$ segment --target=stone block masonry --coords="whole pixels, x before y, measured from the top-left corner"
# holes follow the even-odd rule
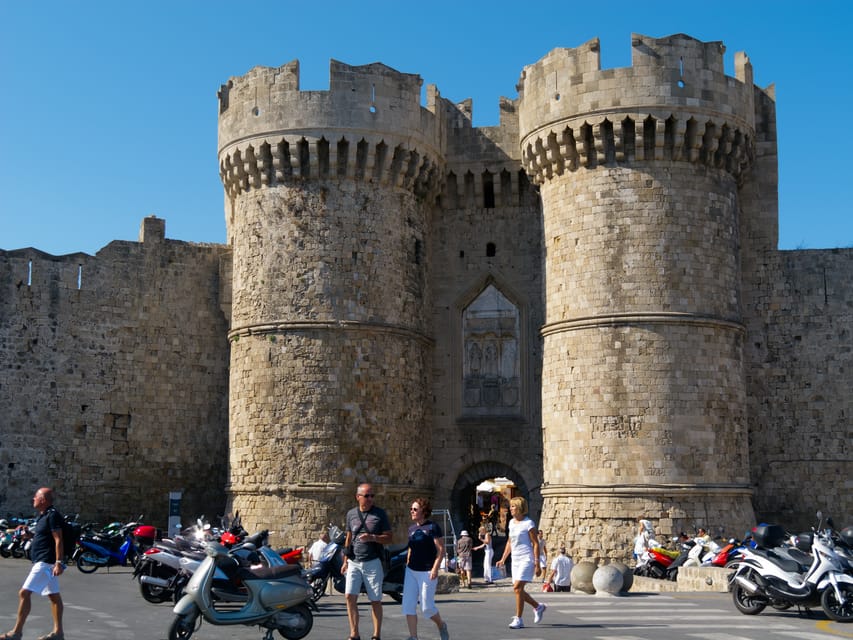
[[[703,526],[715,535],[739,536],[757,520],[775,520],[795,530],[811,526],[817,508],[845,523],[853,517],[851,468],[853,249],[778,252],[778,171],[774,91],[755,86],[748,56],[735,53],[734,78],[724,74],[724,45],[679,34],[663,38],[631,34],[632,66],[601,70],[598,40],[552,52],[522,70],[516,99],[501,98],[498,126],[473,128],[471,101],[451,102],[422,80],[377,63],[356,67],[332,60],[329,91],[300,91],[297,60],[275,69],[258,67],[223,84],[219,93],[219,168],[225,194],[226,245],[198,245],[166,240],[164,221],[146,217],[138,243],[113,242],[94,256],[49,256],[30,248],[0,253],[0,399],[8,409],[0,419],[0,511],[28,511],[33,485],[49,482],[88,520],[162,512],[168,490],[185,489],[184,518],[238,509],[249,529],[269,528],[281,544],[305,544],[327,522],[341,522],[360,481],[371,481],[402,542],[411,498],[427,494],[437,508],[449,508],[456,530],[478,526],[476,485],[506,475],[552,543],[563,539],[575,559],[626,560],[639,517],[653,520],[661,537]]]

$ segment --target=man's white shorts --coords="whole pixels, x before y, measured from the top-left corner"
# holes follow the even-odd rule
[[[56,576],[52,573],[54,565],[50,563],[42,562],[35,562],[32,568],[22,587],[24,589],[33,592],[38,592],[43,596],[60,593],[59,581]]]
[[[384,578],[382,562],[380,558],[376,558],[372,560],[364,561],[349,560],[347,568],[345,594],[359,594],[363,582],[369,601],[373,602],[381,601],[382,597],[382,585]]]

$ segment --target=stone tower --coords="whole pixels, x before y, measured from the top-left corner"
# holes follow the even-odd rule
[[[421,79],[378,64],[354,67],[332,61],[329,91],[300,91],[298,61],[274,69],[257,67],[244,76],[231,79],[219,92],[219,164],[225,191],[228,242],[233,250],[230,381],[230,463],[229,508],[240,511],[247,528],[276,522],[291,528],[277,533],[291,540],[307,540],[320,527],[353,506],[356,483],[367,480],[382,485],[382,506],[402,514],[402,501],[428,489],[431,349],[428,243],[431,208],[440,190],[443,172],[441,117],[434,108],[438,95],[429,88],[427,109],[420,106]]]
[[[681,34],[657,40],[635,34],[632,38],[632,67],[601,71],[598,39],[574,49],[556,49],[522,72],[519,87],[520,141],[525,168],[540,187],[544,227],[546,320],[544,326],[542,394],[544,469],[542,526],[556,536],[593,550],[624,533],[638,517],[651,517],[665,533],[692,523],[717,523],[731,530],[753,521],[749,480],[739,236],[739,190],[754,158],[754,90],[751,66],[743,53],[736,56],[736,79],[723,74],[723,44],[701,42]]]

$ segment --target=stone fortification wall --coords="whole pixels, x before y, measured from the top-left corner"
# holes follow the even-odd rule
[[[539,388],[541,377],[541,339],[538,331],[544,320],[541,211],[537,194],[520,165],[517,110],[514,102],[502,98],[500,126],[479,128],[471,127],[472,105],[468,102],[448,108],[447,177],[440,209],[434,213],[431,263],[433,267],[433,323],[435,336],[432,447],[436,453],[431,475],[437,504],[451,506],[456,527],[469,527],[467,508],[475,498],[474,487],[486,477],[510,476],[531,501],[531,513],[538,517],[541,506],[539,490],[542,480],[541,414]],[[485,349],[494,344],[505,361],[514,354],[510,347],[517,345],[517,361],[489,372],[485,364],[479,371],[472,370],[468,359],[474,344]]]
[[[499,126],[473,128],[471,101],[451,104],[431,85],[421,107],[421,78],[377,64],[353,67],[332,60],[329,91],[300,91],[298,61],[231,79],[219,90],[219,166],[224,189],[227,247],[166,241],[163,220],[146,218],[139,242],[113,242],[96,255],[49,256],[33,249],[0,252],[0,510],[29,512],[33,487],[50,483],[59,490],[62,508],[101,520],[139,515],[164,525],[167,491],[183,489],[185,518],[239,508],[249,529],[270,528],[281,543],[305,542],[327,521],[341,522],[359,481],[371,481],[401,534],[410,498],[425,493],[464,527],[479,481],[504,475],[515,481],[550,540],[567,540],[577,557],[625,559],[639,517],[651,518],[662,536],[699,525],[737,535],[757,517],[795,527],[810,525],[818,507],[842,523],[850,520],[852,250],[779,252],[775,99],[773,88],[755,88],[747,56],[735,55],[735,78],[724,75],[721,44],[678,35],[657,39],[634,34],[632,67],[601,70],[597,39],[574,49],[556,49],[523,70],[517,100],[501,98]]]
[[[543,525],[574,538],[585,556],[618,557],[625,549],[623,536],[638,517],[651,517],[664,529],[687,528],[698,520],[732,529],[753,518],[749,494],[740,297],[738,186],[754,155],[754,97],[749,66],[741,57],[737,80],[724,76],[720,43],[702,43],[682,35],[657,40],[634,34],[632,68],[600,71],[597,40],[573,50],[555,50],[522,72],[519,103],[521,145],[526,169],[541,187],[544,227],[546,321],[544,328],[542,399],[545,497]]]
[[[747,344],[750,420],[750,462],[757,518],[807,530],[814,522],[818,508],[844,526],[853,521],[853,455],[850,444],[853,440],[853,397],[850,392],[853,359],[853,249],[838,250],[774,252],[765,256],[762,270],[753,274],[764,294],[754,297],[754,317]]]
[[[0,403],[4,408],[0,421],[0,513],[32,513],[32,491],[44,484],[56,487],[60,508],[88,520],[105,521],[145,515],[147,521],[165,527],[168,514],[168,491],[184,490],[184,518],[223,513],[227,447],[227,349],[225,321],[219,307],[218,270],[225,248],[164,240],[164,221],[147,217],[139,242],[113,242],[93,256],[78,254],[54,257],[32,249],[0,252]]]
[[[296,63],[275,70],[255,69],[242,78],[230,80],[220,93],[220,167],[228,202],[229,239],[233,249],[232,347],[230,408],[231,452],[230,502],[249,528],[268,528],[289,539],[308,540],[320,524],[340,520],[352,504],[357,482],[371,481],[379,492],[378,503],[399,515],[413,495],[429,491],[428,470],[431,459],[428,388],[431,345],[430,309],[429,212],[440,192],[443,175],[443,145],[434,89],[427,110],[419,106],[421,79],[377,64],[353,68],[333,61],[329,92],[299,92]],[[396,520],[400,532],[406,521]]]

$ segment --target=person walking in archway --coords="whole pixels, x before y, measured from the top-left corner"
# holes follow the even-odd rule
[[[492,543],[492,536],[486,525],[479,528],[478,536],[481,544],[473,549],[475,550],[484,549],[483,569],[484,573],[484,581],[487,585],[492,583],[492,562],[494,553]]]
[[[505,548],[501,558],[497,563],[498,568],[504,565],[508,556],[512,555],[511,571],[516,604],[516,614],[508,625],[512,629],[524,628],[523,613],[525,602],[534,609],[534,623],[540,623],[547,605],[538,602],[525,590],[526,584],[532,581],[534,576],[539,577],[543,569],[541,565],[538,532],[535,524],[527,515],[528,510],[527,501],[522,497],[515,497],[510,500],[510,513],[512,517],[509,523],[508,533],[510,542]]]

